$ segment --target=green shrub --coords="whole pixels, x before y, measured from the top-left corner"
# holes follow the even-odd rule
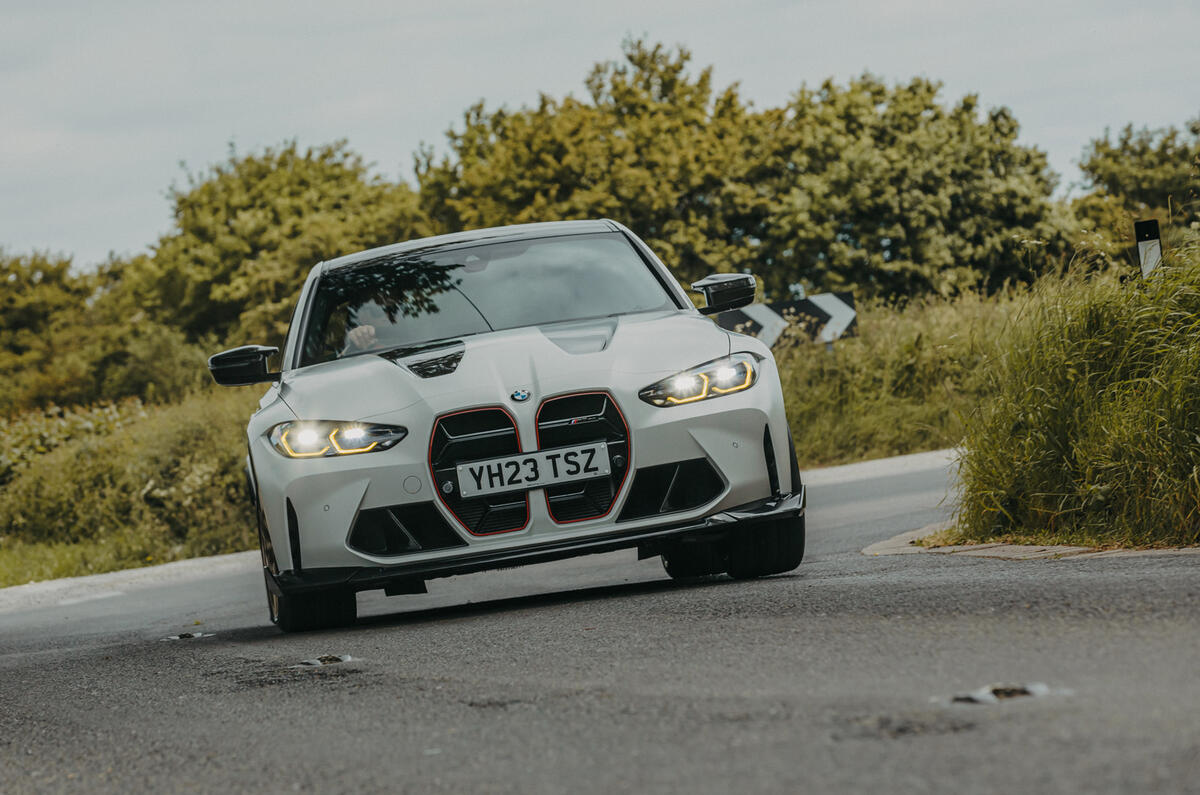
[[[168,407],[141,407],[141,413],[84,435],[76,435],[26,461],[0,493],[0,585],[27,581],[38,577],[92,573],[134,565],[251,548],[255,542],[254,520],[245,491],[244,460],[244,425],[253,407],[253,390],[225,391],[213,387]]]
[[[3,388],[0,392],[0,414],[17,413],[35,407],[94,403],[134,397],[149,403],[175,402],[211,382],[205,367],[208,353],[217,345],[210,338],[199,344],[188,342],[181,330],[149,322],[142,315],[136,314],[119,323],[102,322],[88,316],[73,324],[69,323],[38,338],[38,349],[28,352],[24,364],[8,372],[0,367]]]
[[[4,485],[36,458],[71,440],[94,436],[104,436],[132,421],[147,417],[146,409],[138,399],[132,399],[116,403],[104,403],[93,406],[63,408],[55,405],[43,410],[29,412],[9,418],[0,417],[0,437],[6,444],[0,450],[0,486]]]
[[[1151,280],[1121,279],[1114,272],[1043,279],[1028,298],[1022,318],[986,363],[986,400],[966,417],[957,533],[960,541],[1007,538],[1045,542],[1148,546],[1187,544],[1200,542],[1200,250],[1194,242],[1170,254]]]

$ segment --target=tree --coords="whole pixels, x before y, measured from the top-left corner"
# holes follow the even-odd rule
[[[0,284],[4,284],[0,308],[0,412],[5,413],[52,404],[74,404],[136,396],[148,400],[170,400],[203,382],[204,353],[186,341],[180,330],[156,324],[126,302],[120,292],[113,290],[117,275],[129,264],[115,259],[91,274],[72,273],[70,260],[41,254],[13,257],[0,256]]]
[[[92,280],[71,273],[71,259],[40,253],[23,256],[7,256],[0,250],[0,382],[5,386],[0,392],[0,410],[6,410],[23,402],[23,377],[44,367],[52,358],[52,337],[56,328],[85,311],[87,299],[94,289]]]
[[[761,228],[752,233],[761,240],[764,277],[777,290],[796,280],[823,289],[852,289],[869,295],[898,296],[931,292],[950,294],[980,287],[993,289],[1008,280],[1033,278],[1049,257],[1056,258],[1069,251],[1067,216],[1050,197],[1056,181],[1041,150],[1016,144],[1018,125],[1008,108],[996,108],[980,116],[977,97],[969,95],[950,108],[939,103],[940,84],[921,78],[891,88],[869,74],[840,87],[828,80],[815,91],[802,87],[786,108],[766,112],[774,131],[767,150],[747,179],[770,198]]]
[[[447,132],[451,154],[437,161],[429,148],[422,152],[417,166],[423,206],[442,230],[453,231],[512,223],[606,217],[621,221],[637,231],[686,279],[697,278],[713,270],[734,270],[754,264],[755,252],[736,224],[741,206],[754,191],[741,180],[747,148],[754,141],[757,122],[733,86],[714,94],[709,68],[692,77],[686,71],[690,53],[635,41],[626,44],[624,63],[599,63],[586,80],[590,101],[542,96],[536,108],[487,112],[481,102],[465,112],[462,130]]]
[[[590,101],[542,96],[536,108],[486,111],[481,103],[465,113],[462,129],[448,131],[449,154],[437,161],[427,148],[417,162],[422,202],[433,221],[447,231],[518,222],[606,216],[623,222],[641,234],[686,281],[716,270],[753,270],[761,275],[770,295],[783,296],[791,284],[891,296],[1000,286],[1007,279],[1032,277],[1047,259],[1067,253],[1068,217],[1050,198],[1055,182],[1042,151],[1015,143],[1019,125],[1003,107],[980,117],[975,96],[946,109],[937,99],[941,85],[920,79],[891,88],[867,74],[843,88],[829,81],[816,91],[801,89],[787,107],[755,111],[741,99],[736,85],[714,92],[709,69],[688,73],[689,52],[633,40],[625,45],[624,62],[599,64],[586,80]]]
[[[1200,117],[1183,130],[1172,127],[1154,130],[1127,125],[1113,140],[1107,130],[1103,137],[1092,140],[1084,151],[1081,167],[1095,195],[1113,198],[1117,204],[1130,213],[1138,216],[1155,215],[1167,216],[1168,206],[1185,224],[1200,219],[1200,197],[1197,178],[1200,173]]]
[[[187,188],[172,190],[176,229],[159,240],[152,256],[139,259],[120,274],[120,290],[152,320],[181,329],[191,341],[210,334],[221,340],[282,342],[303,277],[317,262],[366,248],[423,236],[428,232],[415,195],[407,185],[369,176],[361,158],[347,149],[343,142],[302,151],[294,143],[242,157],[232,152],[227,161],[204,174],[189,176]]]

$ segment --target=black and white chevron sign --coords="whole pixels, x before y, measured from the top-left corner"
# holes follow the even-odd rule
[[[726,329],[755,336],[772,348],[790,325],[796,327],[813,339],[830,343],[844,336],[851,336],[857,333],[856,311],[852,292],[840,292],[810,295],[803,299],[766,304],[752,304],[740,309],[718,313],[715,317],[717,324]]]

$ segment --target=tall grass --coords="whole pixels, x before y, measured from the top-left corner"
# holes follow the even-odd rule
[[[965,417],[957,540],[1012,539],[1111,546],[1167,546],[1200,542],[1200,249],[1194,241],[1172,252],[1151,279],[1121,278],[1114,272],[1067,275],[1040,280],[1024,303],[1022,314],[1008,331],[984,369],[984,400]]]
[[[859,335],[837,341],[831,353],[822,346],[793,339],[776,353],[793,436],[802,468],[834,464],[953,446],[960,442],[962,431],[961,416],[980,400],[988,385],[981,364],[991,356],[996,342],[1020,308],[1024,292],[1014,288],[991,297],[971,293],[953,299],[925,298],[900,306],[871,301],[859,308]]]

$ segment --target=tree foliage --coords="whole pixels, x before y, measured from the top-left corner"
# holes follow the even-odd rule
[[[1075,218],[1051,196],[1055,179],[1041,150],[1018,143],[1018,124],[1006,108],[983,110],[973,95],[945,103],[938,83],[919,78],[893,86],[871,75],[799,89],[783,107],[754,108],[735,85],[714,87],[711,69],[693,69],[688,50],[630,40],[619,60],[597,64],[585,78],[582,96],[541,97],[535,105],[514,110],[474,105],[448,134],[444,155],[426,147],[417,155],[417,190],[377,176],[342,142],[304,150],[293,143],[229,158],[170,190],[174,226],[144,255],[108,262],[93,274],[73,274],[67,261],[39,255],[0,258],[4,302],[0,307],[0,410],[136,396],[150,402],[175,398],[204,380],[203,357],[218,345],[282,342],[304,274],[317,262],[362,249],[435,233],[522,222],[607,217],[624,222],[647,240],[685,282],[715,271],[753,271],[762,278],[769,298],[783,297],[795,284],[818,290],[853,289],[862,297],[904,298],[926,294],[951,295],[1033,278],[1047,263],[1070,254]],[[1182,177],[1195,156],[1197,131],[1152,133],[1130,130],[1092,142],[1084,166],[1097,190],[1078,214],[1157,201],[1154,185],[1183,196]]]
[[[361,158],[341,143],[300,151],[295,143],[242,157],[232,152],[227,161],[202,174],[190,176],[186,187],[171,191],[176,229],[159,240],[152,257],[142,258],[122,276],[122,289],[153,320],[181,329],[192,341],[211,334],[219,338],[280,342],[285,334],[297,293],[308,270],[318,262],[358,250],[427,234],[415,196],[407,185],[369,176]]]
[[[1065,214],[1050,200],[1055,181],[1042,151],[1016,143],[1018,124],[1003,107],[982,116],[972,95],[948,109],[937,100],[941,85],[920,79],[892,88],[868,74],[841,87],[829,81],[816,90],[801,89],[786,107],[756,111],[741,99],[736,85],[714,91],[709,69],[688,73],[689,52],[636,41],[626,44],[624,62],[597,65],[586,81],[590,100],[541,98],[536,108],[487,111],[481,103],[466,112],[461,130],[448,131],[449,153],[439,160],[427,149],[417,165],[423,202],[432,219],[447,231],[527,221],[607,216],[628,224],[688,280],[715,270],[755,269],[777,296],[796,282],[823,289],[855,288],[867,294],[893,296],[931,292],[950,293],[1031,276],[1047,252],[1058,256],[1068,251]]]
[[[423,202],[433,221],[446,231],[534,221],[608,217],[624,222],[647,239],[651,247],[689,279],[710,270],[728,270],[750,264],[755,255],[740,222],[740,214],[753,200],[753,189],[742,180],[759,125],[733,86],[714,95],[708,68],[695,77],[687,74],[688,52],[638,44],[627,47],[626,62],[598,64],[586,80],[590,101],[542,96],[537,107],[489,112],[479,103],[466,112],[462,131],[448,131],[449,155],[437,161],[429,149],[422,153],[418,173]]]
[[[1197,177],[1200,172],[1200,118],[1183,129],[1172,127],[1156,130],[1126,126],[1114,138],[1106,131],[1103,137],[1092,140],[1086,148],[1080,165],[1093,190],[1103,196],[1113,197],[1120,206],[1134,215],[1166,214],[1169,207],[1186,221],[1200,220],[1200,196],[1197,192]]]
[[[9,375],[36,364],[44,358],[49,333],[58,325],[70,322],[82,309],[93,287],[89,279],[71,274],[71,259],[36,253],[26,256],[7,256],[0,250],[0,365],[0,375]]]
[[[940,84],[921,78],[891,87],[869,74],[841,86],[827,80],[818,90],[801,89],[787,107],[764,113],[776,130],[771,147],[748,180],[770,199],[759,236],[763,244],[762,271],[769,284],[779,287],[792,280],[825,289],[854,289],[864,295],[907,296],[929,293],[952,294],[981,287],[993,289],[1009,280],[1033,278],[1049,256],[1056,258],[1069,250],[1067,218],[1050,197],[1056,181],[1041,150],[1017,144],[1018,124],[1006,107],[981,114],[976,96],[967,96],[949,108],[939,103]]]
[[[203,351],[188,342],[179,329],[152,321],[116,288],[129,263],[114,261],[89,274],[72,274],[70,260],[37,254],[26,257],[0,257],[0,284],[4,284],[0,312],[0,412],[53,404],[74,404],[132,396],[151,401],[172,400],[202,382]]]

